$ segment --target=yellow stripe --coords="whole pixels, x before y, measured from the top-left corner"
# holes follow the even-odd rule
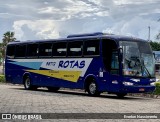
[[[43,75],[56,78],[65,80],[73,82],[77,82],[78,79],[81,73],[81,71],[65,71],[51,70],[26,70],[26,71],[34,73]]]

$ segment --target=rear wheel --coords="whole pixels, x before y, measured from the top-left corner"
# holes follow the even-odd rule
[[[49,91],[53,92],[57,92],[60,88],[61,87],[47,87]]]
[[[24,80],[24,86],[26,90],[36,90],[37,88],[37,87],[32,85],[31,82],[31,80],[29,76],[27,76]]]
[[[87,87],[87,91],[90,96],[99,96],[100,94],[100,93],[97,89],[97,85],[94,80],[92,81],[89,83],[88,83]]]

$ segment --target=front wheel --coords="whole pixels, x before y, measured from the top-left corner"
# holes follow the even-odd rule
[[[87,87],[87,91],[90,96],[99,96],[100,94],[101,93],[97,90],[97,86],[95,82],[93,81],[89,83]]]
[[[124,96],[128,95],[125,93],[118,93],[116,94],[118,98],[124,98]]]

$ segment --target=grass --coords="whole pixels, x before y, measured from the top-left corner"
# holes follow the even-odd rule
[[[4,75],[0,75],[0,83],[5,83],[5,76]]]
[[[152,93],[155,95],[160,95],[160,82],[156,82],[155,84],[156,88],[154,92]]]
[[[155,83],[156,88],[154,92],[152,93],[155,95],[160,95],[160,75],[156,75],[156,79],[159,79],[158,82]]]

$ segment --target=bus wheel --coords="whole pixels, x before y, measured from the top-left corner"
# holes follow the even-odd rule
[[[93,81],[89,83],[87,89],[89,95],[92,96],[99,96],[100,94],[101,93],[97,91],[97,86],[95,82]]]
[[[24,80],[24,86],[26,90],[36,90],[38,88],[36,86],[32,86],[31,84],[31,80],[29,76],[27,76]]]
[[[125,95],[126,97],[127,93],[118,93],[116,94],[118,98],[124,98]]]
[[[61,87],[47,87],[50,92],[57,92],[60,88]]]

